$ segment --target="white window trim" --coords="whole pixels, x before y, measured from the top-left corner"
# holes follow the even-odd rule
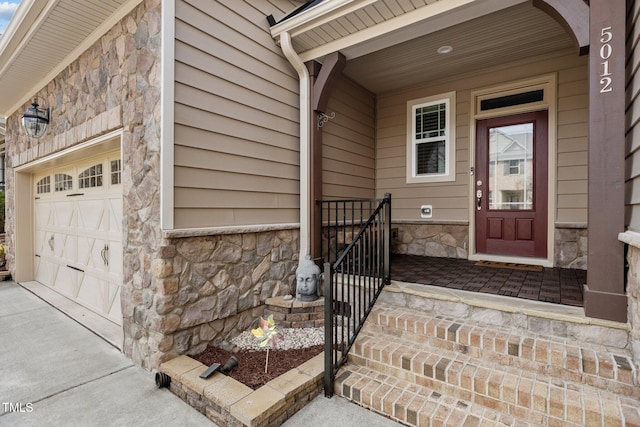
[[[406,132],[407,136],[406,157],[406,179],[407,183],[427,183],[456,181],[455,166],[456,162],[455,155],[456,135],[455,128],[456,106],[456,92],[448,92],[438,95],[411,100],[407,101],[407,127]],[[416,175],[415,170],[415,155],[416,151],[415,130],[415,109],[427,105],[445,103],[447,108],[446,123],[446,133],[445,137],[446,153],[445,172],[441,174],[420,175]]]

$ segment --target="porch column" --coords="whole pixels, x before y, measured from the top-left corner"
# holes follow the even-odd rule
[[[320,219],[321,215],[321,207],[316,201],[322,198],[322,171],[323,167],[322,156],[322,134],[317,125],[318,113],[315,109],[313,99],[317,90],[316,83],[321,68],[321,64],[316,61],[311,61],[306,64],[310,74],[312,91],[311,97],[312,101],[312,105],[309,122],[311,139],[310,144],[310,175],[311,179],[310,188],[310,198],[311,228],[310,232],[311,250],[310,256],[317,264],[321,265],[322,248]]]
[[[310,187],[311,195],[310,199],[311,225],[311,258],[321,266],[322,246],[321,226],[320,222],[321,208],[315,201],[322,199],[323,183],[322,172],[323,174],[322,149],[323,142],[321,127],[317,124],[321,114],[325,112],[331,91],[336,80],[341,74],[346,62],[345,56],[337,51],[326,57],[322,65],[315,61],[307,63],[312,85],[312,118],[309,124],[311,128],[311,147],[310,151],[311,159],[310,164],[311,170],[310,174],[312,182]]]
[[[588,262],[587,283],[584,288],[584,302],[585,314],[590,317],[627,322],[627,299],[624,292],[624,246],[618,239],[618,234],[624,231],[625,110],[625,2],[605,0],[590,0],[589,110],[588,205]]]

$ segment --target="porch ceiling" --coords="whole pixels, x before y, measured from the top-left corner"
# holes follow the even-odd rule
[[[574,41],[554,19],[524,0],[333,0],[322,3],[272,27],[272,35],[276,38],[285,31],[291,35],[294,47],[303,61],[315,59],[320,61],[328,54],[338,50],[347,57],[347,63],[344,73],[374,93],[382,93],[417,84],[504,63],[525,59],[544,53],[571,48]],[[453,52],[442,55],[437,53],[437,48],[445,45],[453,46]]]
[[[0,116],[7,116],[29,100],[39,90],[76,58],[120,19],[135,7],[142,0],[103,0],[97,1],[75,0],[22,0],[20,5],[5,32],[0,38],[0,110]]]
[[[374,93],[382,93],[441,79],[519,60],[523,60],[554,51],[565,51],[575,46],[572,39],[561,26],[550,16],[527,3],[515,6],[456,25],[452,27],[347,61],[344,73]],[[445,45],[452,46],[453,52],[446,54],[438,54],[436,49]]]

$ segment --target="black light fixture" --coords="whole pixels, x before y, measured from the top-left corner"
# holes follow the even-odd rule
[[[37,99],[34,99],[32,103],[32,107],[28,109],[22,117],[22,125],[26,132],[31,137],[38,138],[42,136],[46,130],[48,124],[50,120],[50,108],[39,108],[39,104],[37,103]]]

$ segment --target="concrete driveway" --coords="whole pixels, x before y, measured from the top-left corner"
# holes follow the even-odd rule
[[[0,282],[0,426],[201,426],[212,427],[213,423],[167,390],[156,388],[153,374],[136,366],[116,348],[14,282]]]

